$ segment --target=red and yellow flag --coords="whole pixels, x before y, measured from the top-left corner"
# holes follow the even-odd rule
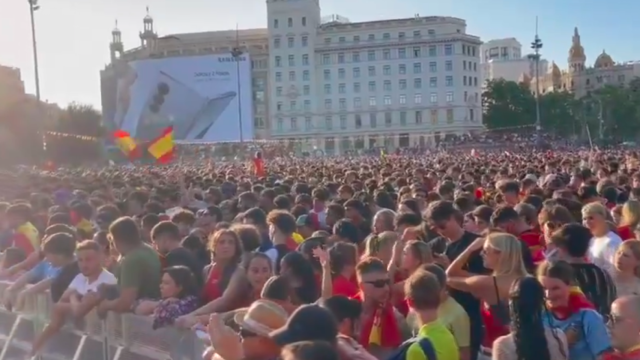
[[[148,148],[148,152],[160,163],[167,163],[172,160],[174,147],[173,134],[173,129],[171,125],[164,130],[160,136],[150,142]]]
[[[114,137],[116,146],[128,157],[131,159],[137,157],[139,153],[136,142],[130,135],[128,132],[121,130],[116,130],[113,135]]]

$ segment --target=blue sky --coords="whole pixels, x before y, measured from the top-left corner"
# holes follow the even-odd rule
[[[36,14],[42,98],[63,105],[76,101],[100,107],[100,91],[99,72],[109,60],[108,46],[115,20],[118,20],[126,48],[136,47],[141,43],[138,37],[147,4],[160,35],[176,33],[232,29],[238,24],[242,28],[266,27],[266,0],[179,0],[40,0],[41,8]],[[408,17],[416,13],[424,16],[435,15],[460,17],[466,20],[468,32],[486,41],[497,38],[515,37],[527,48],[533,38],[535,30],[535,16],[539,16],[539,32],[544,44],[543,57],[556,61],[561,68],[565,67],[574,27],[579,27],[589,64],[604,49],[617,61],[640,60],[640,46],[637,16],[640,12],[640,2],[629,0],[535,0],[466,0],[430,1],[408,0],[389,1],[375,0],[320,0],[323,16],[336,13],[355,21]],[[26,0],[0,0],[2,4],[0,18],[0,64],[19,67],[28,92],[35,93],[28,6]]]

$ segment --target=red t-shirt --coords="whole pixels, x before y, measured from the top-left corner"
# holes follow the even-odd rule
[[[633,231],[631,230],[630,226],[626,225],[627,226],[622,226],[617,228],[617,232],[620,237],[623,241],[628,240],[635,239],[635,235]]]
[[[542,234],[534,230],[527,230],[519,235],[520,240],[527,244],[531,252],[533,262],[537,263],[545,260],[544,254],[545,246],[544,238]]]
[[[352,281],[341,275],[339,275],[334,278],[332,282],[333,286],[333,295],[341,295],[345,296],[349,298],[354,297],[359,291],[358,285]]]

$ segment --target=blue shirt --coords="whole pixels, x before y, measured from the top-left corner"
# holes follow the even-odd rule
[[[545,312],[544,317],[544,325],[559,329],[565,332],[571,327],[577,330],[579,336],[579,340],[569,347],[569,360],[588,360],[595,359],[603,352],[611,348],[610,338],[603,318],[596,310],[584,309],[563,320],[556,319],[550,312]]]
[[[31,278],[31,283],[37,283],[43,280],[47,279],[54,278],[58,275],[60,271],[60,267],[53,267],[51,263],[43,259],[42,261],[29,271]]]

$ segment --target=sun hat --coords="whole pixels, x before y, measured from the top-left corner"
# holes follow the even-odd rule
[[[279,305],[274,302],[267,300],[258,300],[253,302],[250,307],[236,310],[233,318],[235,323],[241,327],[260,336],[267,336],[273,331],[285,325],[289,314]]]

